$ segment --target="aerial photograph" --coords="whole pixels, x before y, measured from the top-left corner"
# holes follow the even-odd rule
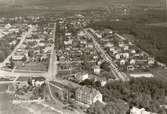
[[[167,114],[167,0],[0,0],[0,114]]]

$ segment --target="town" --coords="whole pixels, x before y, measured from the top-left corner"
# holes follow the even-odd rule
[[[107,84],[117,82],[128,82],[132,79],[137,79],[142,77],[147,78],[165,78],[161,76],[157,76],[157,72],[154,72],[154,69],[160,69],[165,70],[167,69],[166,65],[160,62],[147,52],[136,45],[133,41],[114,30],[108,28],[100,29],[94,29],[89,26],[92,21],[87,15],[77,13],[68,17],[59,17],[55,18],[51,17],[30,16],[28,17],[0,18],[0,45],[1,47],[0,52],[2,57],[0,57],[0,84],[7,84],[7,88],[6,92],[12,96],[12,103],[30,111],[31,113],[36,114],[42,110],[44,114],[85,114],[90,113],[90,107],[98,102],[105,106],[109,104],[104,99],[105,95],[97,88],[104,88]],[[159,114],[155,112],[151,112],[143,107],[137,107],[135,105],[128,109],[130,113],[127,114]],[[8,49],[7,53],[3,53],[1,52]],[[125,101],[123,104],[127,104]]]

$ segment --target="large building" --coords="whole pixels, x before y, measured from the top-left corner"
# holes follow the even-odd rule
[[[102,94],[97,90],[93,88],[89,88],[85,86],[81,86],[83,87],[78,88],[75,93],[76,100],[78,100],[80,102],[90,105],[96,102],[97,101],[103,102],[102,101]]]

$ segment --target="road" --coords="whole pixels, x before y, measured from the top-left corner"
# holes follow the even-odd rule
[[[94,38],[98,35],[96,35],[97,33],[92,29],[87,29],[83,31],[87,34],[87,35],[90,39],[91,38],[95,46],[96,50],[100,52],[103,56],[103,58],[104,58],[106,62],[107,60],[110,64],[111,69],[117,80],[118,79],[122,81],[128,81],[129,79],[126,75],[125,73],[119,71],[118,69],[113,62],[112,59],[104,50],[96,40],[96,38]]]
[[[48,73],[49,74],[48,79],[53,80],[56,78],[57,72],[57,64],[58,64],[56,52],[54,49],[54,47],[53,47],[50,57],[50,62],[49,66]]]
[[[126,40],[127,39],[117,33],[115,33],[116,36],[122,40]]]
[[[18,45],[16,46],[12,52],[3,62],[1,67],[5,66],[8,61],[9,63],[10,58],[15,54],[17,50],[23,43],[27,37],[28,36],[31,34],[32,34],[32,32],[34,29],[34,27],[30,27],[32,28],[29,28],[29,30],[23,34],[22,33],[22,38]]]
[[[18,76],[22,77],[33,76],[40,76],[47,77],[48,73],[49,72],[33,72],[29,71],[25,72],[13,72],[15,73],[8,71],[0,70],[0,77],[14,77]]]
[[[48,71],[48,78],[46,79],[53,80],[56,78],[57,72],[57,64],[58,64],[56,52],[55,48],[55,44],[53,44],[52,43],[52,48],[50,57],[50,61]],[[56,34],[55,36],[56,32],[56,24],[54,24],[53,37],[53,42],[55,43],[55,38]]]
[[[82,63],[84,61],[59,61],[56,63],[61,64],[69,64],[78,63]],[[86,61],[89,63],[93,63],[97,61],[95,61]]]

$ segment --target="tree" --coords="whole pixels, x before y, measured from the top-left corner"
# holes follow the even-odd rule
[[[108,72],[110,72],[110,66],[109,68],[110,64],[107,62],[103,62],[100,67],[104,70]]]
[[[92,69],[90,63],[88,62],[90,58],[90,54],[86,52],[83,51],[82,54],[81,58],[82,64],[81,62],[82,68],[82,69],[88,71],[88,72],[92,72]]]
[[[129,108],[128,103],[127,105],[124,101],[120,100],[115,100],[117,101],[112,101],[106,104],[104,104],[98,101],[94,104],[89,107],[87,111],[88,113],[89,114],[126,114],[128,112]]]
[[[97,88],[103,95],[103,98],[105,102],[109,102],[114,100],[112,99],[120,99],[125,101],[131,106],[135,106],[140,108],[144,108],[149,111],[154,112],[159,112],[157,111],[161,110],[160,105],[165,104],[166,104],[165,99],[165,98],[167,94],[165,91],[167,91],[167,82],[164,80],[162,80],[154,78],[140,78],[136,79],[132,79],[128,82],[115,81],[115,82],[108,83],[105,87],[101,87]]]
[[[13,61],[12,57],[9,59],[10,63],[10,68],[13,69],[15,64]]]
[[[25,55],[24,56],[22,59],[23,62],[26,62],[27,59]]]
[[[29,50],[28,52],[28,56],[31,57],[33,57],[33,50]]]

